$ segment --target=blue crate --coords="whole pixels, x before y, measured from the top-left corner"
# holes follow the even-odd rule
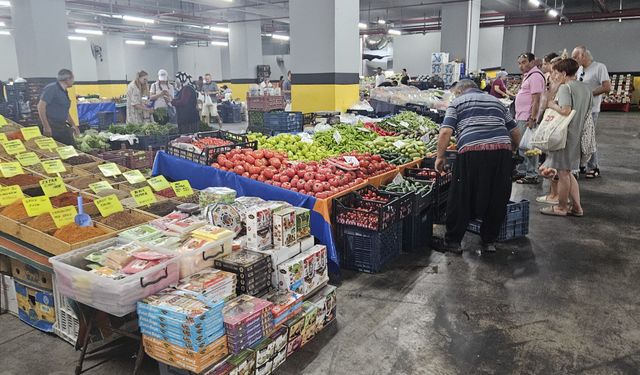
[[[218,113],[223,123],[238,123],[242,121],[242,114],[241,105],[226,102],[219,105],[218,108]]]
[[[282,112],[278,111],[276,112],[265,112],[263,115],[263,127],[273,132],[282,133],[300,132],[303,131],[303,116],[302,112]]]
[[[402,238],[403,234],[401,222],[396,222],[385,230],[378,232],[351,226],[336,225],[336,230],[338,234],[338,241],[341,263],[342,268],[368,273],[376,273],[380,271],[392,260],[399,254],[402,246]]]
[[[507,206],[507,215],[500,229],[497,241],[505,241],[526,236],[529,231],[529,200],[522,200],[519,202],[509,202]],[[468,224],[467,231],[478,234],[480,233],[480,228],[483,221],[475,219]]]

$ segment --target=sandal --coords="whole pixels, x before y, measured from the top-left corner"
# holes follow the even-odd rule
[[[516,183],[521,184],[529,184],[534,185],[539,183],[539,181],[537,177],[525,177],[516,181]]]
[[[536,202],[545,204],[558,205],[559,201],[557,199],[555,200],[550,200],[547,194],[536,198]]]
[[[599,168],[594,168],[594,169],[588,172],[587,172],[585,177],[588,179],[592,179],[596,178],[601,177],[600,173]]]
[[[545,207],[541,209],[540,210],[541,214],[552,216],[559,216],[566,217],[569,213],[557,211],[556,208],[559,206],[555,205],[552,205],[554,206]]]
[[[572,210],[571,210],[566,214],[569,216],[578,217],[582,217],[584,216],[584,212],[580,212]]]

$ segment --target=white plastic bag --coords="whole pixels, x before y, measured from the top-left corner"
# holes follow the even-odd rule
[[[531,139],[533,138],[534,132],[533,130],[527,127],[522,136],[520,141],[519,148],[522,150],[528,150],[532,148],[531,145]]]

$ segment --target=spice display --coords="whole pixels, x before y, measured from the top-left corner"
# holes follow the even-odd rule
[[[16,220],[20,220],[28,217],[26,210],[21,200],[19,200],[4,208],[1,212],[2,215],[8,218]]]
[[[66,163],[70,165],[78,165],[91,163],[96,161],[93,158],[88,155],[84,154],[81,154],[77,156],[74,156],[65,160],[65,164]]]
[[[27,196],[33,197],[45,195],[41,187],[39,186],[35,186],[33,187],[25,189],[22,189],[24,195]]]
[[[68,185],[80,190],[87,189],[89,188],[89,185],[98,182],[103,181],[102,179],[92,176],[88,176],[84,177],[81,177],[68,182]]]
[[[23,186],[34,185],[38,183],[42,178],[34,175],[28,174],[21,174],[23,175],[18,175],[8,178],[0,177],[0,184],[9,186],[12,185],[18,185]]]
[[[148,207],[142,207],[141,209],[146,212],[159,216],[164,216],[172,212],[176,209],[177,203],[169,201],[163,201],[153,204]]]
[[[73,206],[77,205],[77,193],[69,192],[64,193],[59,195],[51,198],[51,204],[56,207],[60,207]],[[90,203],[94,200],[87,196],[83,196],[84,203]]]
[[[176,197],[175,191],[170,187],[169,188],[161,190],[156,192],[156,194],[167,198],[171,198]]]
[[[125,229],[128,228],[145,223],[149,221],[149,217],[133,212],[122,211],[111,215],[105,218],[97,218],[97,220],[106,225],[117,230]]]
[[[54,237],[59,239],[70,244],[73,244],[91,239],[100,236],[104,235],[108,233],[106,230],[99,227],[92,226],[86,227],[81,227],[74,223],[62,227],[55,232]]]
[[[26,223],[26,225],[34,229],[38,230],[42,232],[48,232],[57,228],[53,220],[51,215],[49,213],[45,213],[38,216]]]
[[[125,191],[116,189],[104,189],[97,192],[97,195],[101,197],[105,197],[111,195],[115,195],[119,199],[125,199],[131,196],[130,195],[129,193]]]

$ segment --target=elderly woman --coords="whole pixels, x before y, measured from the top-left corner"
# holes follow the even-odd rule
[[[178,129],[181,134],[189,134],[198,132],[200,125],[200,118],[197,106],[197,92],[191,80],[191,76],[183,72],[176,73],[176,80],[179,91],[171,103],[176,109],[177,121]]]
[[[500,99],[503,98],[508,98],[516,96],[509,92],[507,88],[504,80],[509,74],[505,71],[500,71],[496,75],[496,77],[493,81],[491,85],[490,94],[495,97]]]
[[[585,84],[576,80],[576,74],[580,66],[575,59],[567,58],[557,62],[553,65],[552,80],[561,83],[555,101],[548,102],[548,108],[555,110],[561,115],[568,116],[572,110],[576,111],[568,127],[566,145],[564,149],[550,152],[542,168],[543,175],[558,175],[558,204],[546,207],[541,210],[541,214],[556,216],[583,216],[583,209],[581,205],[579,188],[577,180],[572,174],[572,170],[578,170],[581,159],[581,142],[584,124],[591,109],[593,98],[590,88]],[[571,198],[572,206],[569,206],[569,198]]]
[[[151,114],[154,110],[146,106],[149,98],[148,73],[144,71],[141,71],[136,74],[136,79],[129,84],[127,90],[127,105],[126,122],[129,123],[141,124],[142,123],[151,122]]]

